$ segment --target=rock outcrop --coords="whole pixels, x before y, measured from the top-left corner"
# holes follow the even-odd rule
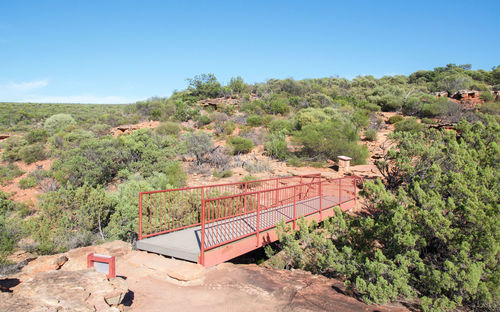
[[[118,278],[108,280],[104,273],[99,273],[92,270],[72,271],[61,271],[60,270],[40,273],[14,288],[12,293],[4,292],[0,294],[0,311],[52,311],[56,312],[71,311],[119,311],[119,305],[128,290],[125,280]]]

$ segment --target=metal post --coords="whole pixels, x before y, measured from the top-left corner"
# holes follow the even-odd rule
[[[205,260],[205,256],[204,254],[205,248],[204,244],[205,240],[205,209],[206,203],[204,197],[204,188],[201,188],[201,228],[200,249],[200,264],[204,266]]]
[[[341,207],[341,202],[342,204],[341,195],[341,186],[342,178],[340,178],[339,181],[339,205],[338,205],[340,209]]]
[[[277,178],[276,181],[276,186],[275,184],[276,189],[275,194],[275,205],[277,208],[278,204],[278,192],[279,182],[279,178]]]
[[[322,215],[322,179],[320,175],[319,188],[319,196],[320,208],[319,212],[320,220],[321,221],[323,220]]]
[[[246,215],[247,211],[247,196],[246,194],[244,197],[244,212]],[[245,191],[244,189],[245,195],[247,192],[247,188],[248,182],[245,182]]]
[[[353,177],[354,191],[354,205],[356,208],[357,198],[357,188],[356,184],[357,178],[355,177]]]
[[[260,193],[261,192],[257,193],[257,207],[256,224],[256,234],[257,242],[256,246],[259,246],[260,240],[259,233],[260,235],[260,224],[259,226],[260,218]]]
[[[294,197],[293,204],[293,228],[295,231],[296,227],[296,186],[294,186],[293,193]]]
[[[142,193],[139,193],[139,232],[138,234],[139,240],[142,240],[142,218],[143,220],[142,213]]]

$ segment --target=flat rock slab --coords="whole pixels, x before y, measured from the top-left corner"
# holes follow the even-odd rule
[[[132,251],[124,260],[133,266],[142,267],[148,270],[159,273],[158,275],[161,276],[161,273],[165,273],[172,278],[181,281],[191,281],[198,280],[204,277],[205,273],[205,268],[199,264],[178,260],[170,259],[160,255],[138,251]]]
[[[41,273],[13,288],[13,293],[0,293],[0,311],[52,311],[56,312],[71,311],[109,311],[118,306],[128,291],[128,287],[126,281],[120,278],[108,280],[104,274],[91,270],[75,271],[71,272],[59,270]]]

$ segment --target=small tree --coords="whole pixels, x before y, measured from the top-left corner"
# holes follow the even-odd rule
[[[221,85],[217,80],[214,74],[200,74],[202,75],[197,75],[193,78],[187,80],[189,84],[188,90],[194,95],[203,98],[208,98],[206,97],[212,98],[220,96],[222,91]]]
[[[194,133],[190,133],[185,135],[185,140],[186,144],[187,152],[195,156],[197,165],[201,165],[204,161],[204,159],[208,153],[212,151],[214,147],[213,141],[210,135],[204,132],[196,132]]]

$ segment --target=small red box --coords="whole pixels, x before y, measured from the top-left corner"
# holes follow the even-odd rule
[[[110,256],[91,253],[87,256],[87,264],[88,268],[95,267],[96,271],[106,273],[107,278],[114,278],[115,276],[115,256]]]

